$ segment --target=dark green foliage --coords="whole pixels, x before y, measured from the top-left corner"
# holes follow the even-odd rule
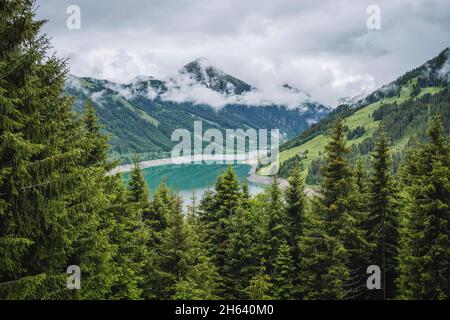
[[[349,236],[348,231],[355,228],[354,220],[350,213],[350,207],[349,196],[353,188],[350,168],[345,157],[348,152],[344,142],[342,120],[338,119],[335,123],[331,141],[326,148],[326,164],[324,168],[324,180],[322,184],[321,197],[314,202],[308,228],[300,244],[302,278],[304,284],[303,297],[308,298],[339,299],[347,297],[349,293],[346,287],[350,276],[350,250],[346,247]]]
[[[198,205],[194,192],[191,204],[184,213],[181,198],[162,182],[152,196],[136,159],[127,187],[120,176],[109,172],[115,165],[108,160],[108,140],[97,120],[96,111],[103,117],[119,116],[114,124],[127,122],[120,109],[127,101],[111,99],[110,110],[88,101],[79,115],[72,112],[72,100],[62,94],[66,76],[66,68],[63,62],[46,54],[50,48],[46,36],[39,36],[43,22],[34,20],[34,2],[30,0],[0,2],[0,299],[365,299],[369,298],[434,299],[450,299],[450,147],[446,137],[449,133],[449,94],[448,87],[433,95],[424,95],[399,104],[384,104],[372,115],[385,126],[350,150],[346,146],[345,138],[356,139],[366,131],[361,127],[348,131],[339,117],[351,114],[363,105],[388,97],[399,96],[401,87],[413,81],[413,95],[419,95],[423,87],[444,85],[436,74],[449,57],[448,49],[424,66],[410,72],[384,90],[373,93],[354,108],[341,106],[289,146],[323,133],[331,137],[323,158],[312,162],[307,181],[321,182],[321,188],[315,196],[307,198],[301,173],[308,151],[298,155],[283,168],[281,174],[290,175],[287,187],[280,188],[276,176],[265,193],[252,197],[247,183],[240,184],[231,166],[217,178],[214,190],[207,190]],[[234,106],[216,113],[204,106],[188,112],[189,104],[181,104],[176,115],[199,115],[213,122],[225,114],[231,126],[241,123],[242,114],[259,124],[266,123],[277,115],[273,108],[264,109],[265,120],[252,115],[254,109]],[[167,123],[144,131],[150,145],[165,151],[169,128],[183,120],[167,116]],[[150,106],[137,99],[128,105],[133,121],[126,125],[143,122],[150,128],[148,116],[164,112],[164,106]],[[365,288],[366,268],[373,264],[381,266],[383,290],[369,291]],[[81,267],[81,290],[71,290],[66,287],[67,269],[71,264]],[[411,135],[405,154],[400,150],[389,156],[389,143]],[[132,128],[131,150],[139,151],[142,136]],[[85,80],[96,93],[102,82]],[[370,167],[367,155],[372,152]],[[84,102],[76,101],[78,109]],[[423,133],[429,125],[428,136]],[[151,85],[164,86],[156,81]]]
[[[370,201],[369,200],[370,229],[369,238],[374,247],[371,258],[372,264],[377,265],[382,269],[382,290],[379,292],[375,292],[374,297],[381,299],[393,298],[395,295],[395,287],[394,283],[395,275],[395,259],[397,252],[398,230],[398,210],[397,199],[395,199],[395,191],[391,175],[391,163],[389,155],[388,143],[384,133],[384,129],[382,127],[376,143],[375,151],[372,155],[372,168],[369,187]]]
[[[293,257],[292,258],[291,246],[284,241],[278,249],[278,253],[274,263],[273,270],[274,270],[272,279],[273,285],[272,290],[274,299],[287,300],[296,298],[297,289],[296,288],[296,283],[297,269]]]
[[[156,298],[161,299],[213,299],[218,297],[217,295],[220,284],[215,266],[207,255],[206,249],[199,238],[200,230],[197,226],[196,217],[191,217],[190,224],[185,218],[182,211],[181,202],[181,198],[177,195],[173,195],[173,208],[170,212],[167,220],[168,224],[167,229],[164,230],[160,247],[159,245],[155,282]]]
[[[293,252],[294,256],[298,256],[297,244],[304,230],[304,224],[307,207],[307,201],[304,188],[304,184],[300,169],[297,165],[292,171],[288,180],[289,184],[285,191],[286,211],[286,217],[285,226],[288,236],[288,244]]]
[[[366,240],[366,233],[361,227],[360,199],[353,179],[353,175],[347,159],[348,150],[345,145],[343,125],[342,120],[337,119],[333,128],[332,139],[326,148],[326,163],[323,169],[324,177],[322,184],[321,195],[313,203],[312,212],[309,218],[308,229],[300,242],[301,260],[301,270],[306,274],[301,276],[305,284],[303,294],[305,298],[323,298],[328,299],[359,298],[362,293],[362,275],[366,266],[363,265],[369,246]],[[319,273],[311,275],[311,270],[315,270]],[[337,277],[332,281],[332,276]]]
[[[292,282],[296,290],[300,286],[299,276],[300,272],[299,268],[301,255],[298,245],[299,242],[304,233],[306,223],[307,205],[307,200],[304,188],[304,184],[299,165],[292,170],[291,175],[288,179],[289,184],[285,191],[286,211],[286,219],[285,226],[288,236],[289,253],[284,253],[285,256],[289,254],[292,260],[292,272],[290,277],[293,277]],[[298,290],[289,298],[299,298],[300,296]]]
[[[300,166],[301,171],[305,170],[304,164],[303,164],[302,160],[307,159],[307,154],[299,155],[301,154],[297,154],[293,157],[288,159],[282,163],[281,164],[278,173],[279,176],[283,177],[287,177],[289,176],[292,169],[296,166]]]
[[[113,253],[108,241],[107,231],[101,229],[103,225],[102,214],[108,205],[107,198],[103,192],[104,184],[105,165],[102,153],[106,152],[103,138],[98,136],[96,130],[74,116],[70,99],[62,95],[66,70],[64,62],[54,57],[45,57],[49,46],[47,38],[39,35],[43,22],[34,20],[34,1],[3,1],[0,10],[0,185],[0,268],[1,298],[55,299],[60,298],[87,298],[98,299],[107,297],[112,283],[110,264]],[[77,291],[66,290],[66,268],[72,264],[79,265],[83,273],[82,289]],[[88,138],[98,139],[96,143],[84,145]],[[93,144],[99,146],[94,153]]]
[[[310,185],[319,185],[321,184],[323,179],[323,175],[322,168],[324,167],[325,163],[323,159],[324,158],[319,158],[316,160],[312,160],[309,168],[307,176],[305,182]]]
[[[407,132],[420,133],[422,140],[425,139],[425,135],[429,121],[433,115],[440,114],[444,122],[444,131],[447,136],[450,132],[449,126],[450,120],[450,112],[449,108],[450,102],[450,93],[447,87],[440,92],[433,95],[428,94],[418,99],[411,99],[399,104],[395,103],[391,104],[384,104],[372,114],[375,120],[382,120],[387,135],[394,140],[400,139]]]
[[[229,228],[230,232],[225,261],[224,273],[225,297],[232,299],[245,299],[246,297],[244,290],[249,284],[252,277],[257,272],[258,264],[257,239],[254,231],[258,227],[255,222],[249,211],[245,210],[244,208],[240,208],[230,219]]]
[[[350,272],[347,266],[348,260],[348,253],[341,241],[325,233],[327,223],[324,218],[323,214],[325,210],[318,201],[312,203],[312,210],[308,218],[304,233],[299,243],[299,249],[301,253],[300,268],[300,272],[299,276],[301,285],[299,289],[302,299],[343,299],[347,297],[346,283],[348,283],[350,276]]]
[[[406,299],[450,299],[450,270],[449,266],[450,256],[450,228],[450,181],[450,151],[448,143],[444,137],[441,117],[434,117],[428,133],[429,141],[418,150],[410,153],[406,159],[403,169],[403,181],[405,190],[404,203],[406,216],[403,222],[399,260],[399,267],[400,275],[398,279],[400,297]]]
[[[185,227],[187,231],[189,250],[189,262],[190,266],[184,278],[175,285],[175,294],[171,299],[216,299],[220,298],[221,279],[215,266],[212,260],[208,255],[207,247],[202,240],[203,231],[201,222],[193,209],[195,206],[194,196],[190,213],[185,221]]]
[[[245,290],[247,297],[251,300],[270,300],[272,297],[268,294],[272,286],[270,282],[270,277],[266,273],[266,269],[264,265],[264,259],[263,259],[260,266],[259,271],[250,281],[249,286]]]
[[[287,218],[283,196],[281,189],[275,176],[274,175],[273,182],[267,190],[268,195],[267,220],[268,218],[267,233],[267,240],[266,247],[267,253],[266,258],[268,267],[269,275],[273,275],[275,261],[278,254],[279,248],[288,238],[288,230],[286,227]]]
[[[115,268],[114,276],[115,281],[111,289],[111,299],[139,299],[142,295],[144,280],[144,276],[143,272],[148,256],[148,252],[147,245],[149,237],[149,232],[144,223],[142,217],[142,204],[138,202],[131,202],[127,190],[118,176],[109,177],[108,189],[110,196],[110,207],[108,211],[110,228],[109,239],[110,243],[115,247],[116,251],[113,259]]]
[[[230,165],[225,172],[217,178],[215,185],[215,190],[214,194],[208,193],[202,201],[203,216],[201,218],[205,223],[205,227],[207,231],[206,236],[206,240],[209,245],[209,252],[219,270],[222,276],[227,253],[226,254],[230,232],[229,226],[231,217],[239,211],[241,200],[241,193],[239,183],[235,173]]]
[[[349,130],[347,134],[347,139],[349,140],[356,139],[362,136],[366,132],[365,127],[363,127],[359,126],[352,130]]]

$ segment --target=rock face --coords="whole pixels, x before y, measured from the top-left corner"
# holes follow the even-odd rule
[[[201,84],[214,91],[225,94],[241,95],[242,93],[251,91],[252,87],[248,84],[216,68],[210,64],[206,58],[200,58],[189,63],[182,68],[181,73],[186,75],[196,82]]]

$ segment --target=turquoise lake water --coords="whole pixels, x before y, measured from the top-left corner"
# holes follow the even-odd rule
[[[214,183],[218,175],[219,175],[227,169],[227,165],[215,165],[193,164],[185,165],[172,165],[152,167],[143,169],[143,173],[146,181],[149,186],[152,194],[165,177],[167,185],[180,193],[183,198],[185,206],[189,204],[194,189],[198,199],[209,186],[214,187]],[[240,181],[243,182],[248,175],[251,168],[249,165],[241,164],[235,164],[233,167]],[[264,190],[263,186],[249,184],[250,194],[256,194]],[[125,180],[128,180],[128,174],[124,175]]]

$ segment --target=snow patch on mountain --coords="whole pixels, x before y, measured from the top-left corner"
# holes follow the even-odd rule
[[[352,106],[357,106],[358,104],[358,102],[362,101],[374,90],[367,88],[357,95],[350,97],[345,97],[338,99],[338,105],[344,105],[344,104]]]
[[[162,100],[177,102],[189,102],[200,105],[205,104],[213,107],[219,109],[227,105],[234,104],[253,106],[264,106],[277,105],[284,106],[288,108],[297,108],[302,109],[304,104],[313,102],[304,92],[290,90],[280,86],[276,86],[265,88],[261,90],[253,88],[251,91],[247,91],[240,94],[236,94],[225,92],[220,92],[212,90],[208,87],[181,74],[180,76],[166,83],[168,91],[161,95]],[[229,84],[230,92],[234,88],[233,84]]]
[[[289,109],[298,109],[302,111],[310,111],[309,107],[312,105],[323,108],[323,113],[329,109],[314,101],[311,96],[286,83],[280,85],[272,84],[262,88],[255,88],[241,80],[234,77],[211,65],[207,59],[201,58],[188,63],[175,75],[163,80],[159,80],[149,76],[138,76],[134,78],[126,85],[105,80],[90,79],[91,82],[99,84],[105,88],[116,92],[128,100],[132,100],[141,97],[151,100],[159,99],[179,103],[188,102],[198,105],[208,105],[216,109],[220,109],[227,105],[264,106],[283,106]],[[83,90],[83,85],[80,79],[70,75],[67,85],[79,90]],[[100,101],[103,93],[95,92],[91,98]]]
[[[447,59],[438,72],[439,77],[444,80],[448,83],[450,83],[450,50],[448,49],[447,48],[446,53]]]
[[[88,89],[87,91],[85,87],[84,89],[82,82],[80,78],[70,74],[67,76],[66,83],[66,87],[68,87],[80,92],[84,94],[88,94]]]

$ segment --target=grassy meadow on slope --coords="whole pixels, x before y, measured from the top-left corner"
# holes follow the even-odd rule
[[[406,105],[415,101],[420,101],[428,95],[434,95],[439,93],[446,88],[434,86],[421,88],[419,92],[414,92],[414,88],[417,84],[419,78],[415,77],[407,82],[399,91],[399,95],[392,97],[386,97],[354,111],[351,115],[344,117],[344,124],[347,128],[347,132],[357,129],[359,127],[364,128],[364,133],[357,137],[347,140],[347,144],[350,148],[356,147],[373,138],[377,131],[382,119],[375,119],[374,114],[377,111],[383,106],[390,105]],[[293,162],[300,161],[303,171],[303,176],[306,177],[313,161],[318,161],[324,153],[325,147],[329,141],[329,129],[324,132],[319,134],[313,135],[309,138],[304,139],[305,142],[299,145],[282,149],[280,153],[280,163],[281,165],[280,176],[287,176],[291,167]],[[401,152],[408,142],[411,136],[418,133],[418,128],[414,128],[407,127],[400,138],[392,139],[392,147],[391,152]],[[268,167],[263,167],[257,172],[261,175],[268,175]],[[365,157],[368,153],[359,155]]]

